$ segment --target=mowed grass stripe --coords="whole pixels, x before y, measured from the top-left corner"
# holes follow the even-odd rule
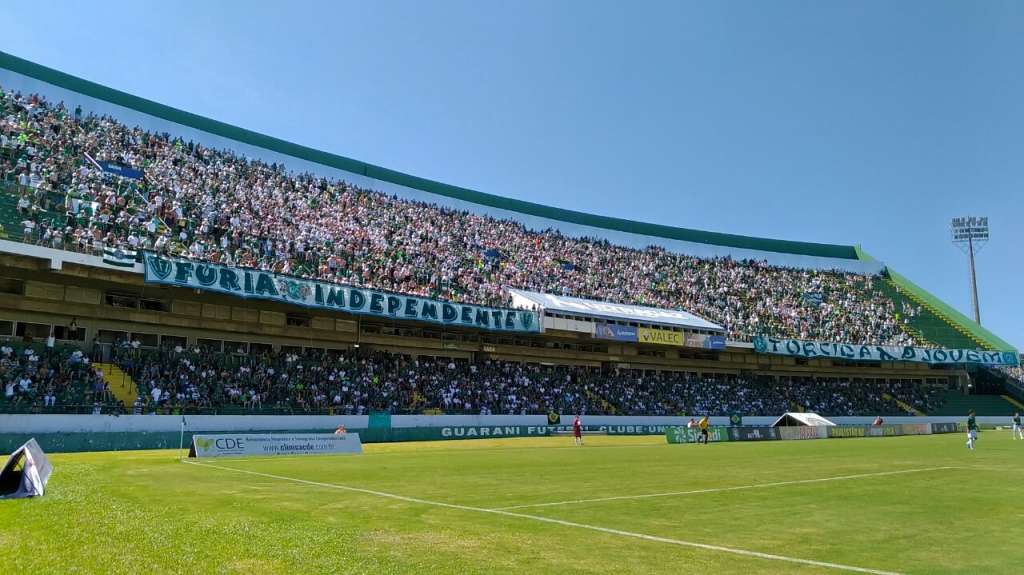
[[[530,504],[493,508],[494,511],[504,511],[529,508],[559,506],[625,500],[691,495],[745,490],[837,481],[934,471],[957,469],[964,469],[964,467],[950,466],[937,467],[866,473],[810,479],[783,481],[748,485],[669,492],[582,499]]]
[[[497,509],[491,509],[434,501],[358,487],[314,481],[238,468],[185,460],[186,464],[223,470],[260,477],[324,488],[365,494],[412,503],[478,513],[492,514],[536,521],[642,540],[755,558],[818,567],[835,570],[878,575],[903,575],[896,572],[786,556],[755,551],[657,536],[569,521],[548,517],[532,515]]]

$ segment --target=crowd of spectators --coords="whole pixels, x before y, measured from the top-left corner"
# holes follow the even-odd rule
[[[740,378],[736,376],[630,370],[604,370],[597,368],[543,365],[493,360],[474,362],[458,359],[407,356],[379,351],[275,351],[251,355],[210,351],[198,346],[145,350],[122,344],[113,350],[116,363],[133,378],[141,392],[136,407],[140,412],[227,408],[239,411],[330,412],[341,414],[365,414],[374,409],[398,413],[417,413],[430,410],[461,414],[521,414],[578,413],[616,415],[669,415],[692,414],[729,415],[776,415],[798,408],[830,415],[904,414],[896,402],[883,398],[884,392],[924,411],[934,408],[940,394],[936,388],[895,381],[872,382],[814,378],[777,380]]]
[[[518,223],[360,189],[348,183],[307,174],[288,173],[283,166],[244,158],[234,153],[127,126],[107,116],[84,115],[38,97],[0,90],[0,169],[7,180],[18,184],[24,239],[66,249],[101,253],[104,248],[151,249],[181,256],[454,301],[509,306],[509,287],[608,301],[684,309],[725,326],[731,339],[747,340],[757,334],[854,343],[909,344],[915,340],[905,325],[915,310],[900,309],[874,285],[880,278],[849,273],[782,268],[758,261],[690,257],[653,246],[640,250],[590,238],[568,237],[554,230],[532,230]],[[109,162],[142,173],[141,180],[100,169]]]
[[[94,368],[89,359],[81,350],[47,345],[25,345],[0,340],[0,385],[4,389],[0,399],[0,410],[7,408],[32,412],[59,411],[70,406],[78,408],[91,407],[96,410],[111,407],[115,402],[111,396],[101,370]]]
[[[1024,368],[1020,367],[1001,367],[1000,369],[1007,375],[1011,378],[1015,380],[1018,384],[1024,386]]]

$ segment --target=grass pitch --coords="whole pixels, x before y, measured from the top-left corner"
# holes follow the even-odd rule
[[[983,432],[977,452],[967,452],[962,435],[669,446],[662,437],[590,437],[585,448],[571,447],[571,437],[367,445],[364,456],[304,456],[269,459],[211,459],[198,465],[179,462],[175,451],[52,454],[55,470],[45,498],[0,502],[0,544],[10,573],[237,573],[241,574],[350,573],[845,573],[1005,573],[1018,572],[1024,560],[1024,516],[1019,503],[1024,484],[1024,441],[1013,442],[1008,432]]]

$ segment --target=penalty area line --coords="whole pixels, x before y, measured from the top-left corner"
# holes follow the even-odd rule
[[[495,511],[507,511],[511,510],[613,501],[642,499],[724,492],[807,484],[885,476],[934,471],[956,469],[961,468],[954,466],[942,466],[944,467],[922,468],[857,474],[851,475],[766,483],[727,487],[699,489],[695,490],[606,497],[598,498],[569,500],[494,508]]]
[[[371,495],[384,498],[437,507],[530,520],[653,542],[761,559],[811,566],[843,571],[876,575],[902,575],[901,573],[766,553],[738,548],[681,540],[568,521],[549,517],[539,516],[497,509],[491,509],[429,500],[339,484],[320,482],[212,464],[187,461],[183,463],[294,483],[318,487]]]

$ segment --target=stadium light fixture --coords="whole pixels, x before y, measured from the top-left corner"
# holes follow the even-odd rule
[[[981,249],[989,240],[989,226],[987,217],[970,216],[952,218],[951,223],[951,238],[953,243],[968,255],[974,320],[980,325],[980,312],[978,299],[975,262],[975,253]]]

